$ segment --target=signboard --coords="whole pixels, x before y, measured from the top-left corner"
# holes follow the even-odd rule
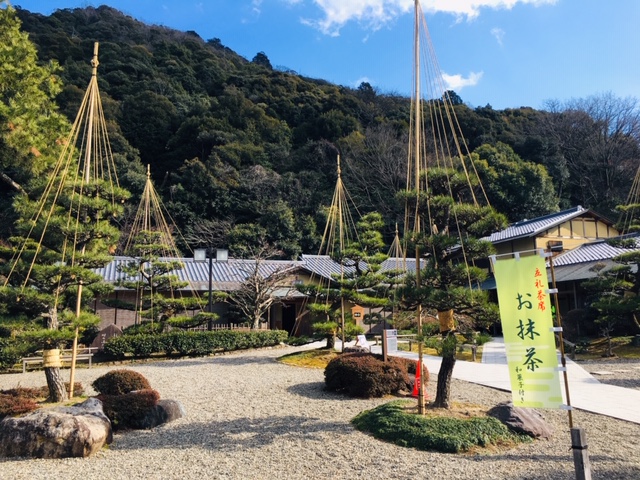
[[[370,350],[370,346],[364,334],[360,334],[358,335],[357,336],[356,345],[358,345],[364,348],[366,348]]]
[[[501,319],[506,351],[514,406],[542,408],[559,408],[562,404],[562,398],[551,310],[548,291],[548,284],[545,261],[540,255],[520,257],[516,254],[516,258],[493,261]]]
[[[385,335],[385,342],[386,352],[389,353],[397,352],[398,348],[397,347],[397,329],[384,329]]]

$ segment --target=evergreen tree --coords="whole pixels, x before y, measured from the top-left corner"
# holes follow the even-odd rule
[[[174,317],[189,310],[201,309],[203,302],[194,297],[184,297],[179,294],[180,289],[188,286],[188,282],[180,280],[176,272],[184,267],[179,260],[163,258],[163,253],[171,250],[169,246],[172,242],[163,236],[162,232],[143,230],[134,237],[130,252],[132,259],[120,268],[126,277],[119,281],[118,285],[136,291],[136,303],[119,302],[117,307],[136,311],[136,324],[148,324],[145,328],[154,331],[162,331],[170,320],[173,326],[186,327],[198,326],[212,320],[211,316],[203,313],[195,318]]]
[[[106,264],[117,243],[119,231],[111,222],[122,215],[123,203],[129,194],[112,179],[98,176],[114,170],[112,157],[108,165],[91,157],[105,152],[98,147],[93,150],[90,134],[98,136],[106,132],[97,121],[84,133],[81,147],[75,148],[79,125],[89,118],[90,112],[101,119],[102,107],[97,101],[96,56],[93,63],[94,71],[86,97],[95,109],[81,109],[71,135],[64,135],[70,127],[56,111],[53,97],[60,89],[54,62],[48,67],[38,67],[35,47],[31,45],[26,34],[20,33],[20,25],[12,8],[0,9],[0,35],[2,39],[0,75],[0,158],[5,182],[11,172],[28,180],[25,188],[16,188],[21,194],[13,198],[12,212],[14,235],[0,248],[1,268],[4,282],[0,292],[2,301],[1,314],[21,317],[22,325],[14,324],[12,333],[29,344],[33,350],[64,348],[71,337],[75,344],[79,330],[99,321],[98,317],[86,311],[89,301],[98,293],[103,294],[109,288],[93,270]],[[67,397],[57,361],[45,364],[45,372],[51,401],[60,401]]]
[[[91,301],[97,295],[103,295],[111,289],[94,270],[107,264],[110,260],[109,251],[114,251],[120,231],[111,223],[111,219],[122,215],[122,203],[128,196],[126,191],[103,181],[80,185],[80,179],[58,178],[51,183],[60,187],[55,200],[46,196],[36,203],[23,195],[16,200],[15,207],[20,217],[16,227],[21,236],[11,237],[11,246],[0,249],[4,261],[2,267],[6,282],[0,293],[6,314],[21,313],[31,325],[20,332],[35,348],[50,349],[65,347],[77,331],[99,322],[99,317],[86,311]],[[59,368],[44,366],[51,401],[60,401],[67,398]],[[44,210],[48,215],[37,215]]]
[[[408,275],[405,284],[398,290],[403,308],[416,309],[419,305],[423,309],[438,312],[442,342],[442,361],[438,376],[437,394],[434,403],[435,407],[450,408],[450,384],[454,366],[457,342],[454,312],[471,317],[477,326],[486,326],[498,319],[498,306],[490,302],[486,292],[476,288],[487,276],[487,270],[473,265],[477,260],[486,259],[493,251],[490,242],[477,239],[506,226],[506,218],[490,207],[483,207],[472,204],[468,184],[456,170],[434,168],[429,171],[430,191],[423,199],[419,209],[422,224],[428,226],[428,232],[414,236],[413,241],[423,258],[421,267],[415,275]]]
[[[607,340],[607,356],[613,356],[611,337],[616,328],[640,332],[640,269],[640,254],[638,238],[636,234],[629,238],[620,237],[607,240],[610,245],[619,249],[620,254],[611,259],[616,263],[612,268],[605,270],[603,263],[596,264],[592,269],[597,272],[597,277],[582,282],[582,287],[590,293],[592,297],[591,307],[597,311],[598,315],[595,321],[603,335]]]
[[[359,333],[363,333],[361,328],[356,326],[351,317],[344,309],[345,301],[365,307],[374,308],[385,308],[389,303],[388,292],[399,272],[381,272],[381,266],[388,256],[382,252],[384,245],[381,231],[384,225],[380,214],[375,212],[363,216],[356,226],[358,234],[357,239],[347,244],[344,249],[334,252],[331,258],[340,264],[342,272],[332,274],[333,280],[330,285],[318,285],[310,284],[300,287],[304,293],[315,297],[316,301],[308,306],[312,314],[325,316],[325,321],[313,323],[314,330],[327,338],[327,348],[333,348],[336,336],[341,335],[343,343]]]
[[[59,113],[54,99],[63,87],[57,73],[61,70],[55,61],[41,66],[38,61],[37,50],[26,33],[21,31],[21,25],[14,9],[4,1],[0,2],[0,86],[0,238],[6,238],[12,233],[11,229],[16,218],[11,205],[16,194],[23,194],[30,191],[29,183],[34,178],[47,174],[59,154],[63,138],[69,130],[69,125],[64,116]]]

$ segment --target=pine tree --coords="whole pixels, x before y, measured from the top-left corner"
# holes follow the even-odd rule
[[[434,168],[429,171],[431,188],[420,209],[421,222],[430,227],[428,232],[413,236],[413,240],[423,256],[421,268],[416,275],[408,275],[405,284],[398,290],[403,308],[415,309],[419,306],[424,309],[437,312],[440,322],[442,361],[438,376],[437,394],[433,406],[441,408],[449,408],[451,379],[456,360],[455,356],[457,343],[454,313],[470,316],[477,326],[486,326],[499,319],[497,305],[490,302],[486,292],[479,289],[479,284],[486,278],[487,270],[473,265],[475,261],[487,258],[493,251],[490,242],[477,239],[503,227],[507,219],[490,207],[477,206],[471,202],[468,185],[455,170]]]
[[[64,116],[58,112],[55,98],[62,88],[62,84],[57,74],[61,70],[55,61],[41,66],[38,61],[37,50],[26,33],[21,31],[21,25],[14,9],[2,1],[6,8],[0,8],[0,91],[0,186],[0,237],[7,238],[11,232],[16,217],[11,206],[15,195],[28,193],[31,179],[48,174],[60,152],[63,140],[70,127]]]
[[[0,249],[3,259],[3,272],[7,280],[0,293],[7,314],[22,313],[31,325],[24,327],[21,336],[37,348],[48,349],[63,348],[74,338],[76,331],[98,323],[100,318],[85,309],[96,295],[103,295],[111,289],[94,270],[107,264],[111,259],[107,252],[115,248],[119,234],[118,228],[111,224],[111,219],[122,214],[122,203],[128,196],[126,191],[100,181],[79,187],[79,180],[56,178],[59,188],[54,203],[46,196],[36,203],[23,195],[16,200],[15,207],[20,216],[16,229],[23,235],[11,238],[11,246]],[[57,402],[67,398],[59,368],[44,366],[51,401]],[[114,195],[119,201],[113,202]],[[37,215],[44,211],[47,215]]]
[[[130,250],[131,260],[121,267],[121,271],[125,274],[125,278],[117,283],[118,285],[136,291],[137,303],[119,303],[117,307],[136,311],[136,323],[151,331],[162,331],[168,323],[178,327],[193,327],[206,323],[212,319],[209,315],[204,313],[195,317],[175,317],[188,311],[201,308],[201,303],[198,298],[180,296],[178,291],[190,284],[179,279],[177,272],[183,268],[183,263],[175,259],[164,258],[163,254],[170,250],[170,242],[161,231],[142,230],[134,237]]]
[[[385,246],[381,232],[384,224],[380,213],[372,212],[362,217],[356,226],[357,238],[346,244],[344,250],[336,250],[331,257],[335,261],[341,265],[341,274],[334,274],[331,285],[307,285],[300,287],[305,293],[316,298],[316,301],[307,307],[313,314],[325,316],[325,321],[313,323],[314,330],[318,333],[324,334],[327,339],[327,348],[333,348],[336,335],[342,336],[343,343],[356,334],[362,333],[362,329],[356,326],[349,314],[345,310],[344,303],[345,301],[365,307],[381,309],[390,304],[389,289],[394,282],[399,272],[381,272],[381,265],[389,257],[381,251]]]
[[[114,176],[115,168],[104,125],[104,117],[97,87],[97,43],[94,52],[92,77],[76,121],[71,128],[57,112],[53,98],[60,88],[55,72],[57,66],[38,67],[35,48],[21,31],[14,9],[0,9],[0,36],[2,40],[0,75],[0,160],[6,182],[10,171],[20,173],[30,181],[12,200],[12,216],[15,234],[0,250],[3,285],[0,291],[3,314],[18,315],[27,323],[16,327],[18,336],[28,341],[34,348],[53,349],[66,346],[71,337],[75,346],[81,329],[99,320],[85,309],[92,297],[109,289],[93,270],[106,264],[117,243],[119,229],[111,223],[120,217],[128,192],[119,187]],[[50,401],[59,401],[67,398],[57,361],[45,364]]]

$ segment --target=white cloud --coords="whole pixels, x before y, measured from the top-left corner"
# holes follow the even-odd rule
[[[491,35],[495,37],[497,42],[501,47],[503,44],[503,40],[505,35],[505,31],[501,29],[496,27],[496,28],[491,29]]]
[[[483,72],[471,72],[468,77],[464,77],[460,74],[450,75],[442,72],[442,77],[446,85],[447,90],[453,90],[457,93],[465,87],[474,86],[478,84],[483,75]]]
[[[466,17],[469,20],[475,18],[479,15],[482,8],[501,9],[511,9],[518,4],[528,4],[536,6],[556,4],[558,0],[424,0],[422,3],[424,11],[433,13],[438,12],[453,14],[460,18]]]
[[[376,30],[393,21],[398,17],[411,11],[413,7],[413,0],[311,0],[315,5],[321,9],[325,16],[320,19],[303,19],[303,23],[312,26],[327,35],[338,36],[341,28],[348,22],[356,21],[368,29]]]
[[[307,0],[307,3],[312,3],[320,9],[324,16],[318,19],[302,19],[303,23],[318,29],[325,34],[338,37],[341,28],[346,24],[352,21],[356,21],[368,29],[376,30],[392,22],[398,17],[414,10],[414,0]],[[465,18],[469,20],[476,18],[482,8],[503,9],[510,9],[519,4],[529,4],[537,6],[548,4],[553,6],[558,0],[422,0],[422,7],[425,12],[434,13],[446,13],[454,15],[460,20]],[[279,0],[283,2],[292,5],[305,3],[304,0]]]

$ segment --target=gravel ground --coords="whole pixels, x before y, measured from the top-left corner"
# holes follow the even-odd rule
[[[595,378],[602,383],[608,384],[625,388],[640,389],[640,360],[636,359],[623,359],[615,357],[610,359],[586,360],[582,361],[578,360],[576,363],[590,373]]]
[[[287,366],[274,360],[297,349],[286,347],[245,352],[213,357],[127,365],[146,376],[163,397],[179,400],[186,407],[187,417],[155,429],[116,434],[112,445],[91,458],[54,460],[0,459],[0,478],[5,479],[203,479],[406,479],[427,478],[467,479],[575,479],[566,411],[546,410],[540,411],[556,431],[550,441],[538,441],[499,453],[458,455],[423,452],[387,444],[355,430],[349,422],[357,414],[390,399],[364,400],[346,398],[323,391],[323,370]],[[593,479],[640,479],[640,425],[576,410],[574,424],[586,428]],[[510,398],[510,394],[474,384],[453,380],[452,393],[455,400],[490,406]],[[42,372],[0,376],[0,389],[18,386],[38,386],[46,383]],[[81,368],[76,375],[91,395],[90,382],[113,367]],[[434,378],[428,383],[428,396],[433,399],[436,383]],[[606,368],[594,363],[594,369],[611,371],[611,362]],[[618,368],[631,371],[640,377],[640,369]]]

